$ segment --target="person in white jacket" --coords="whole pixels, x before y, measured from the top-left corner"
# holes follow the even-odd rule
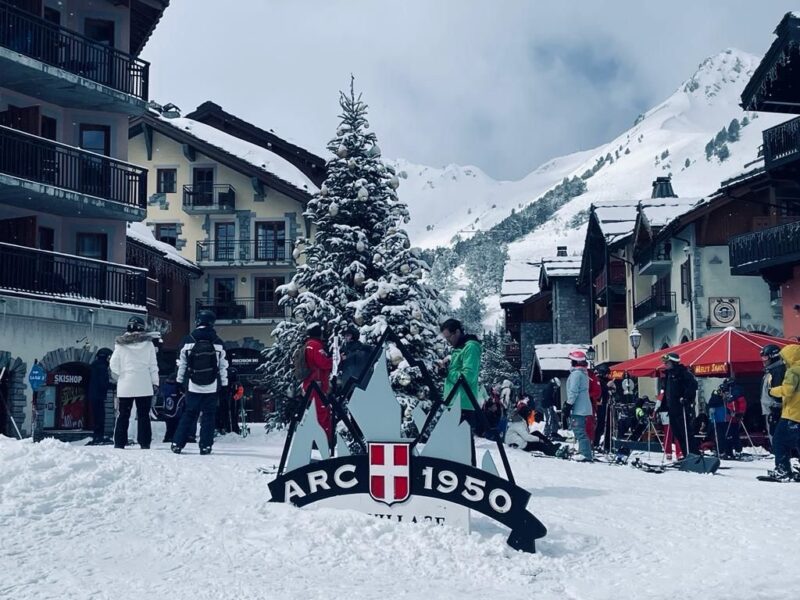
[[[517,418],[510,423],[505,436],[505,443],[511,447],[516,447],[525,451],[538,451],[550,456],[554,456],[561,445],[552,442],[539,431],[535,431],[531,432],[528,425],[528,419],[532,410],[526,402],[520,401],[516,406]]]
[[[119,411],[114,428],[114,448],[124,449],[128,441],[128,425],[134,403],[137,413],[137,441],[142,449],[149,449],[152,439],[152,433],[149,414],[152,398],[159,386],[159,375],[155,348],[150,335],[145,332],[145,322],[143,318],[136,316],[129,318],[127,332],[115,339],[115,347],[110,360],[110,368],[112,376],[117,383],[117,392]]]

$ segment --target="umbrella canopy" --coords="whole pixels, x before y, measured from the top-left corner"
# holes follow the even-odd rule
[[[680,356],[682,364],[690,368],[696,376],[713,377],[722,377],[738,375],[758,375],[764,371],[760,353],[761,348],[768,344],[773,344],[781,348],[786,345],[798,343],[794,341],[775,337],[760,333],[740,331],[734,328],[727,328],[721,332],[619,363],[612,368],[611,374],[614,379],[622,379],[625,372],[634,377],[657,377],[663,369],[662,356],[667,352],[675,352]]]

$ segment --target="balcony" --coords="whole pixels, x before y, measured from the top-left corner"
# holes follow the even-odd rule
[[[639,275],[650,275],[661,276],[669,272],[672,268],[671,249],[670,244],[665,244],[664,246],[652,247],[641,253],[638,258],[639,270]]]
[[[283,319],[286,315],[286,309],[278,305],[277,297],[274,301],[263,301],[252,298],[238,298],[229,302],[196,300],[196,310],[211,310],[216,316],[218,324],[248,324],[265,320]]]
[[[800,263],[800,220],[789,223],[733,237],[729,241],[729,247],[731,274],[736,275],[754,275],[765,269],[783,265]]]
[[[147,270],[134,267],[35,249],[0,242],[0,290],[11,295],[28,296],[38,299],[53,300],[93,306],[98,305],[125,310],[139,309],[144,310],[146,303]]]
[[[595,279],[594,283],[595,295],[595,303],[601,306],[606,306],[606,293],[609,291],[619,294],[624,294],[626,283],[626,275],[625,264],[619,261],[611,261],[609,265],[608,269],[603,269]]]
[[[595,320],[594,335],[597,335],[609,329],[623,329],[627,328],[627,321],[624,304],[622,307],[615,307],[611,310],[600,316]]]
[[[800,161],[800,117],[799,117],[763,131],[765,167],[771,169],[795,161]]]
[[[667,293],[658,293],[637,304],[634,308],[634,321],[637,327],[642,328],[651,328],[662,323],[676,319],[676,295],[673,291]]]
[[[227,266],[233,264],[289,264],[292,260],[292,253],[294,242],[290,240],[230,240],[198,241],[196,248],[196,259],[198,264],[205,265],[223,264]]]
[[[0,0],[0,81],[4,86],[58,105],[87,110],[102,110],[138,115],[145,111],[148,98],[149,63],[18,9]]]
[[[231,214],[235,212],[235,201],[236,195],[235,188],[228,184],[197,184],[183,186],[183,210],[189,214],[207,214],[211,213],[222,214]]]
[[[31,210],[66,216],[76,216],[130,220],[141,220],[146,215],[147,170],[118,160],[32,135],[0,125],[0,202]]]

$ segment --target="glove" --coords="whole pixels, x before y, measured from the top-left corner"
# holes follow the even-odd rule
[[[572,405],[568,404],[564,408],[563,412],[564,418],[566,422],[569,422],[572,410]]]

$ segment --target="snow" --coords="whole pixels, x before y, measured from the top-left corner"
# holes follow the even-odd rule
[[[669,223],[690,211],[703,202],[703,198],[667,198],[663,199],[655,199],[652,202],[642,203],[642,211],[647,221],[651,227],[664,227]],[[663,202],[656,202],[656,200],[660,200]]]
[[[540,291],[539,284],[539,278],[541,267],[541,263],[533,263],[526,261],[514,261],[510,260],[505,264],[502,286],[501,284],[500,303],[521,303]]]
[[[309,178],[290,162],[269,150],[245,141],[203,123],[184,117],[170,118],[159,115],[160,120],[230,154],[235,156],[285,181],[302,191],[313,194],[319,191],[317,187]]]
[[[182,266],[197,270],[199,268],[191,261],[183,257],[177,249],[169,244],[157,240],[150,229],[146,224],[139,222],[133,222],[128,224],[126,236],[152,248],[163,255],[164,258]]]
[[[773,466],[767,460],[736,464],[714,476],[674,472],[654,476],[628,467],[537,458],[515,449],[507,451],[518,484],[532,492],[530,509],[548,528],[548,536],[538,542],[536,555],[517,553],[506,547],[504,531],[485,519],[476,519],[471,535],[454,528],[394,523],[347,511],[305,510],[268,503],[267,476],[257,474],[256,467],[277,465],[283,435],[265,436],[253,425],[254,434],[244,440],[228,436],[216,442],[213,455],[201,458],[191,445],[181,457],[171,454],[164,444],[155,443],[151,451],[72,445],[48,440],[38,444],[0,437],[0,518],[3,522],[0,597],[17,600],[169,598],[173,600],[326,599],[506,598],[618,600],[622,598],[669,599],[695,597],[701,589],[712,599],[723,589],[729,597],[786,600],[796,597],[800,574],[789,559],[796,555],[797,537],[780,524],[798,522],[800,511],[793,484],[762,484],[753,478]]]
[[[546,257],[542,258],[542,269],[546,278],[569,277],[576,277],[579,275],[582,261],[582,255],[575,256],[560,256]]]
[[[569,371],[571,367],[571,362],[567,355],[575,350],[581,350],[585,352],[588,348],[588,344],[541,344],[534,346],[534,361],[538,363],[540,370],[544,372],[561,371]]]

